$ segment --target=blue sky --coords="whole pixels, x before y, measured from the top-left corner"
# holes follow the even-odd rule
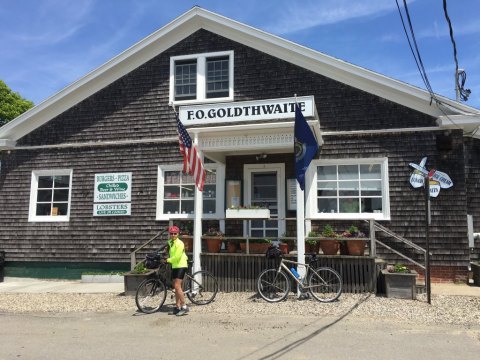
[[[0,38],[1,42],[0,77],[10,88],[38,104],[185,12],[195,5],[274,34],[329,55],[407,83],[425,88],[405,37],[395,0],[278,0],[207,1],[115,0],[0,0]],[[455,99],[453,47],[451,43],[441,0],[410,0],[408,4],[418,44],[431,86],[435,92],[450,98]],[[480,20],[480,0],[448,0],[448,10],[453,26],[458,55],[459,66],[467,71],[466,87],[473,91],[467,104],[480,109]]]

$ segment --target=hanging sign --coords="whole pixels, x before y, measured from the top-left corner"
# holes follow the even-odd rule
[[[429,171],[425,168],[427,157],[424,157],[419,164],[412,163],[408,164],[415,169],[410,177],[410,184],[415,188],[419,188],[424,186],[425,177],[429,179],[430,193],[430,197],[436,197],[440,194],[440,189],[444,189],[449,188],[453,186],[453,182],[449,176],[446,173],[433,169]]]

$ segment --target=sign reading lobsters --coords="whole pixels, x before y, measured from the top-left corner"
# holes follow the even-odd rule
[[[132,172],[126,173],[109,173],[95,174],[94,205],[93,216],[115,216],[130,215],[131,199],[131,188]],[[103,204],[105,203],[116,203],[114,204]]]

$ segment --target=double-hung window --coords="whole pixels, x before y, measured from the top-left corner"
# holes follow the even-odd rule
[[[357,219],[372,218],[380,220],[390,218],[388,182],[388,164],[387,159],[352,159],[350,160],[328,160],[315,162],[312,185],[309,198],[310,204],[310,216],[314,218]]]
[[[194,218],[194,205],[195,183],[193,177],[182,172],[182,165],[169,165],[159,166],[159,174],[157,194],[157,220],[182,219],[189,219]],[[207,169],[205,185],[202,193],[203,209],[203,214],[202,218],[218,218],[223,210],[224,188],[224,166],[216,164],[205,164],[205,168]]]
[[[69,221],[71,201],[71,192],[72,170],[40,170],[32,172],[30,200],[29,215],[29,221],[43,221],[47,222],[64,221]]]
[[[213,102],[218,101],[233,100],[233,51],[228,51],[224,52],[220,52],[180,56],[172,57],[170,63],[170,101],[181,104],[186,103],[204,102],[208,101]]]

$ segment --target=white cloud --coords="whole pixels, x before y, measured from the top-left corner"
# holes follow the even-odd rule
[[[393,1],[379,0],[359,0],[355,1],[349,0],[330,0],[320,1],[310,0],[293,4],[290,2],[284,6],[276,8],[282,13],[274,17],[274,25],[266,26],[269,32],[280,34],[285,34],[318,26],[332,24],[351,19],[375,15],[396,9],[396,5]]]

